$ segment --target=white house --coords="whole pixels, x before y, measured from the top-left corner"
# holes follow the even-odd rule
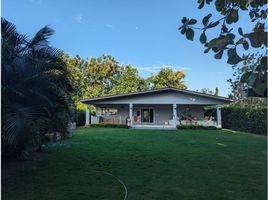
[[[86,126],[95,123],[113,123],[126,124],[128,117],[130,120],[130,126],[133,128],[164,128],[175,129],[177,124],[187,124],[187,123],[204,125],[207,126],[217,126],[221,127],[221,105],[231,103],[230,99],[223,97],[205,94],[198,92],[173,88],[164,88],[160,89],[157,89],[131,93],[106,96],[82,100],[81,102],[87,105],[86,116]],[[212,105],[217,106],[217,121],[213,121],[210,117],[204,117],[204,107]],[[90,116],[89,108],[90,104],[96,106],[96,116]]]

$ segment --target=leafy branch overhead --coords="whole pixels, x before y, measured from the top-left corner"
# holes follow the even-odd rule
[[[182,24],[179,28],[181,34],[185,35],[188,40],[194,40],[195,36],[195,30],[200,31],[199,41],[205,46],[204,54],[213,51],[215,59],[221,59],[225,51],[228,58],[227,63],[233,65],[239,64],[242,61],[250,58],[250,53],[241,55],[238,54],[237,48],[241,46],[245,53],[251,47],[254,49],[267,49],[267,29],[266,25],[267,11],[267,0],[261,0],[249,1],[245,0],[198,0],[198,8],[201,9],[206,5],[210,5],[213,1],[217,12],[222,16],[215,20],[214,21],[211,12],[202,18],[202,26],[198,27],[196,25],[198,21],[192,18],[183,17],[181,21]],[[258,85],[264,85],[267,81],[267,63],[259,63],[260,66],[254,71],[260,72],[258,76],[253,74],[253,70],[247,72],[248,79],[244,79],[240,81],[251,80],[254,84],[247,82],[248,86],[253,88],[254,92],[260,95],[263,95],[267,89],[260,89]],[[243,28],[239,27],[236,31],[232,26],[239,21],[239,15],[243,14],[246,13],[249,17],[249,23],[253,24],[252,31],[244,34]],[[219,34],[214,38],[208,39],[207,34],[211,29],[218,28]],[[265,54],[263,59],[267,59],[267,54]],[[235,34],[237,30],[238,34]],[[252,73],[252,75],[248,74]]]

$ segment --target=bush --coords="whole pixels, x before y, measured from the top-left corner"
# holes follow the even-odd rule
[[[242,131],[263,135],[267,135],[267,107],[261,106],[263,107],[250,107],[232,106],[222,107],[222,127],[234,130]]]
[[[76,110],[75,114],[75,118],[76,126],[84,126],[85,124],[86,114],[85,110]]]
[[[217,130],[220,129],[214,126],[209,126],[195,125],[177,125],[177,129],[179,130],[180,129],[200,129],[213,130]]]
[[[98,127],[113,128],[130,128],[125,124],[91,124],[90,127]]]

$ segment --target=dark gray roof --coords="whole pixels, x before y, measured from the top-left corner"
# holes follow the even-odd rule
[[[171,91],[184,93],[189,94],[193,94],[199,96],[201,96],[214,99],[220,100],[228,102],[231,102],[232,100],[228,98],[220,96],[210,95],[211,94],[206,94],[199,92],[188,90],[184,90],[176,88],[163,88],[159,89],[155,89],[147,90],[136,92],[127,93],[112,95],[104,96],[100,97],[90,98],[82,100],[80,101],[83,103],[91,102],[101,100],[116,98],[123,97],[140,95],[144,94],[160,92],[165,91]]]

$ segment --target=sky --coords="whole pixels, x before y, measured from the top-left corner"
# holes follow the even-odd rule
[[[193,42],[186,39],[178,30],[181,22],[181,18],[185,16],[200,19],[210,12],[217,18],[216,14],[212,6],[201,10],[197,9],[197,0],[148,0],[144,1],[140,0],[2,0],[2,16],[11,22],[15,24],[19,32],[31,37],[41,28],[48,24],[54,29],[55,33],[50,40],[51,45],[63,50],[73,56],[78,55],[84,58],[89,57],[98,57],[104,54],[111,54],[120,64],[130,64],[139,70],[139,75],[143,77],[147,77],[158,72],[161,67],[170,67],[176,70],[181,70],[186,73],[186,77],[184,81],[190,90],[199,90],[203,88],[208,88],[214,91],[217,85],[219,89],[219,95],[227,97],[230,92],[230,88],[227,79],[232,77],[232,67],[226,63],[226,56],[221,60],[215,60],[212,53],[204,54],[204,48],[199,41],[199,34],[195,35],[195,38]],[[211,36],[217,33],[212,31]],[[248,25],[242,22],[243,26]]]

